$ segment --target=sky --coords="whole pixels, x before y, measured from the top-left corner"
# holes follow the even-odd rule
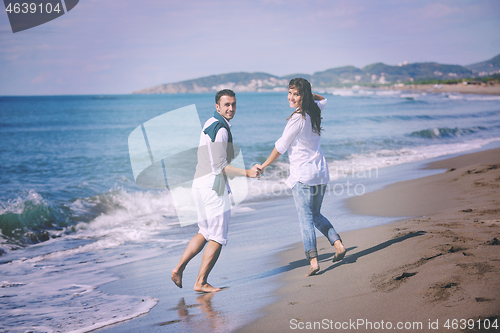
[[[488,60],[500,53],[500,1],[496,0],[337,0],[300,1],[293,0],[217,1],[125,0],[80,0],[77,6],[61,17],[36,27],[13,34],[6,12],[0,13],[0,95],[127,94],[143,88],[207,76],[233,72],[264,72],[280,76],[301,73],[310,74],[332,68],[350,65],[361,67],[377,62],[395,65],[403,61],[466,65]]]

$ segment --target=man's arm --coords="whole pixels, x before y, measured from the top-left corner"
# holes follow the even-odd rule
[[[227,150],[227,145],[232,143],[227,143],[228,137],[227,131],[225,128],[221,128],[217,134],[215,142],[208,144],[212,147],[211,152],[215,165],[220,165],[226,164]],[[227,165],[220,171],[224,173],[230,177],[243,177],[256,178],[260,176],[260,170],[255,166],[248,170],[237,168],[231,165]]]
[[[260,173],[259,169],[257,166],[259,165],[255,165],[250,169],[248,170],[237,168],[231,165],[227,165],[223,170],[223,171],[226,175],[230,177],[234,177],[238,176],[243,177],[255,178],[259,177]]]

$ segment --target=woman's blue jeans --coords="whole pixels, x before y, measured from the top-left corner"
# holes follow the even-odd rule
[[[310,259],[317,257],[316,236],[314,227],[316,227],[323,235],[329,239],[331,245],[340,238],[332,225],[320,212],[323,199],[327,185],[324,184],[312,186],[306,185],[298,181],[292,189],[294,199],[298,214],[301,233],[306,257]]]

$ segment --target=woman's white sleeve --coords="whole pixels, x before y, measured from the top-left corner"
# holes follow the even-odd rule
[[[321,111],[323,110],[327,102],[327,99],[322,99],[324,100],[318,100],[314,102],[317,104]]]
[[[305,120],[301,115],[297,113],[292,116],[292,118],[288,121],[286,126],[280,139],[276,140],[275,147],[280,154],[284,154],[290,145],[293,140],[304,126]]]

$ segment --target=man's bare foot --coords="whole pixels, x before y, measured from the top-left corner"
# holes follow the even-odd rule
[[[178,274],[178,272],[172,271],[171,280],[175,283],[177,287],[182,288],[182,273]]]
[[[195,284],[194,289],[197,292],[201,292],[208,293],[217,292],[221,290],[220,288],[216,288],[212,286],[208,283],[204,283],[206,284]]]

